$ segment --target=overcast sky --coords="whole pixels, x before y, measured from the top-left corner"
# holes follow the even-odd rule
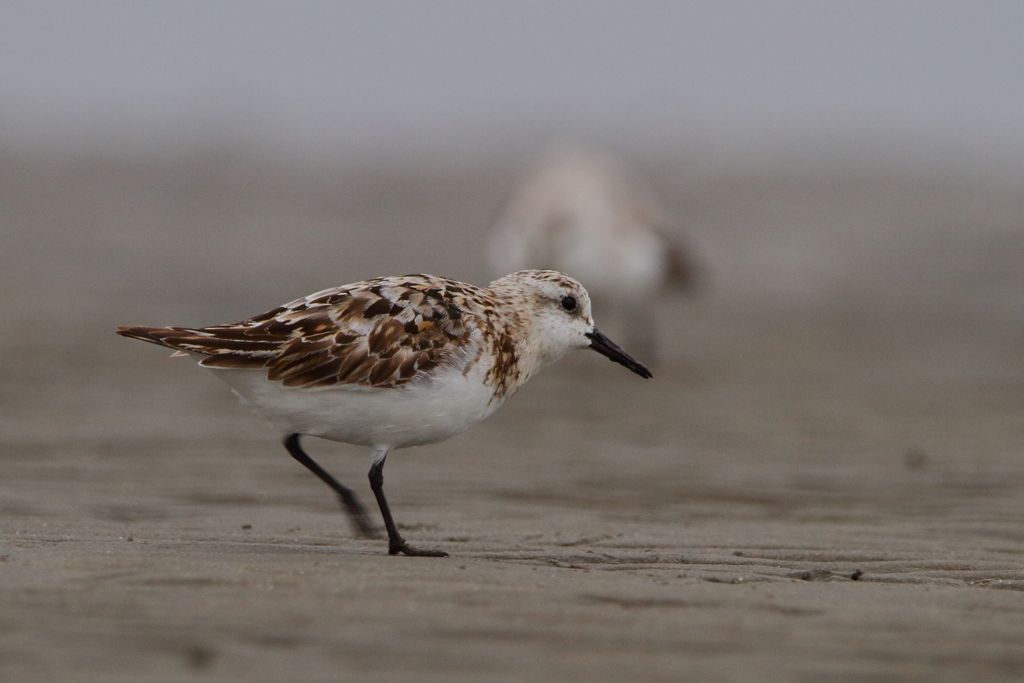
[[[228,0],[24,2],[0,0],[0,145],[125,143],[144,147],[221,135],[238,144],[258,141],[295,148],[377,151],[491,148],[554,137],[618,141],[654,149],[693,145],[734,150],[811,145],[867,145],[930,149],[1011,161],[1024,158],[1024,2],[897,1],[710,0],[697,2],[526,0],[504,2],[295,0],[284,2]]]

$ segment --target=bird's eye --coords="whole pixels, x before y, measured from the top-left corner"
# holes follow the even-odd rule
[[[577,306],[577,302],[575,298],[571,296],[565,296],[561,301],[561,305],[563,309],[570,312],[575,310]]]

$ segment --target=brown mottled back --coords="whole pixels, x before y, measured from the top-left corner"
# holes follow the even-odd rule
[[[195,329],[178,327],[157,328],[121,327],[117,333],[182,351],[206,355],[200,364],[212,368],[268,369],[268,380],[281,382],[288,387],[312,388],[346,384],[370,387],[396,387],[430,376],[440,365],[464,366],[478,359],[482,324],[481,312],[494,306],[494,301],[484,290],[452,280],[426,275],[415,275],[393,278],[381,278],[319,292],[255,317],[237,323]]]

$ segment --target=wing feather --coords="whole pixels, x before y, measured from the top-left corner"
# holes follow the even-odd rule
[[[318,388],[345,384],[372,387],[396,387],[430,378],[440,367],[474,362],[480,342],[479,302],[466,295],[467,285],[431,276],[408,276],[404,278],[386,278],[320,292],[238,323],[202,328],[168,328],[124,327],[117,329],[121,335],[159,344],[179,351],[204,355],[200,365],[221,369],[266,369],[268,379],[289,387]]]

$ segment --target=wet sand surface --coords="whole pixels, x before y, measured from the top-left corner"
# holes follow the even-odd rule
[[[655,163],[644,169],[679,216],[709,276],[700,296],[665,295],[660,316],[662,352],[650,382],[583,351],[539,375],[490,419],[446,443],[395,452],[385,469],[388,495],[404,535],[414,544],[448,550],[450,559],[388,557],[384,541],[357,540],[329,490],[288,456],[274,433],[238,404],[225,385],[190,361],[113,335],[116,324],[209,324],[241,319],[318,289],[381,274],[426,271],[485,283],[479,260],[489,223],[515,177],[515,164],[330,170],[210,152],[166,161],[0,159],[0,574],[0,679],[7,681],[548,681],[1017,681],[1024,678],[1024,271],[1024,187],[1003,180],[876,171],[702,169]],[[310,453],[370,503],[365,449],[309,439]]]

